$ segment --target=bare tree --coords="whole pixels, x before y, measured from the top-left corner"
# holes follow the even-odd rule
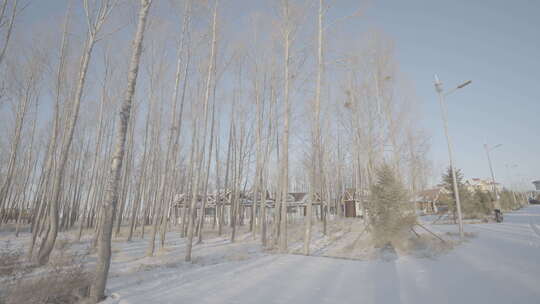
[[[150,0],[141,0],[136,33],[132,45],[132,52],[128,71],[127,86],[124,99],[121,106],[117,127],[115,141],[115,148],[112,159],[111,167],[107,183],[107,190],[105,200],[103,206],[103,211],[104,218],[102,224],[102,228],[98,243],[98,259],[96,267],[96,276],[91,289],[90,296],[94,302],[98,302],[104,298],[104,294],[111,258],[111,240],[115,210],[119,193],[119,185],[123,159],[124,157],[127,132],[128,125],[130,118],[131,107],[136,85],[144,35],[148,14],[152,1]]]
[[[289,156],[290,118],[291,114],[290,99],[291,69],[291,48],[294,36],[295,26],[290,10],[290,5],[288,0],[284,0],[282,5],[283,23],[282,35],[284,52],[284,68],[283,72],[284,90],[283,94],[284,110],[282,145],[281,167],[280,182],[280,205],[281,203],[280,219],[279,247],[281,252],[287,252],[287,205],[289,177]]]
[[[7,167],[7,171],[4,180],[0,189],[0,210],[4,209],[7,202],[8,193],[12,184],[17,164],[17,159],[20,153],[20,147],[24,125],[28,113],[28,109],[35,100],[38,94],[37,87],[41,77],[42,69],[42,65],[38,54],[34,54],[24,65],[21,69],[22,73],[19,77],[14,77],[13,87],[15,91],[13,97],[16,101],[14,112],[15,116],[14,127],[9,155],[9,159]]]
[[[82,55],[80,60],[79,73],[75,94],[69,119],[67,122],[65,133],[62,142],[58,167],[54,180],[53,187],[53,193],[51,194],[49,220],[50,228],[41,246],[37,260],[39,264],[45,264],[48,260],[55,243],[58,231],[58,222],[59,218],[58,207],[64,174],[75,129],[79,115],[79,110],[84,89],[90,60],[95,43],[101,38],[98,35],[102,27],[115,5],[116,1],[102,0],[100,4],[95,18],[92,17],[87,0],[85,0],[84,4],[88,25],[88,32]]]
[[[5,35],[4,39],[3,44],[0,48],[0,65],[3,61],[11,38],[16,17],[21,12],[24,7],[18,9],[18,0],[14,0],[11,8],[11,12],[9,16],[10,17],[6,16],[6,11],[8,7],[9,0],[4,0],[0,6],[0,29],[5,28]]]
[[[303,250],[305,255],[309,255],[310,251],[311,230],[312,222],[312,215],[313,201],[317,198],[317,192],[322,201],[322,192],[320,180],[323,174],[322,154],[321,145],[320,115],[321,101],[322,74],[323,72],[323,30],[324,4],[323,0],[319,0],[318,17],[317,53],[317,70],[315,96],[313,108],[312,131],[312,145],[313,150],[311,154],[312,161],[311,164],[311,178],[310,197],[307,204],[304,242],[304,246]]]
[[[196,175],[194,189],[192,193],[191,206],[191,213],[195,215],[196,204],[199,194],[198,192],[202,177],[203,162],[206,149],[206,134],[207,136],[209,102],[211,91],[212,82],[215,66],[215,62],[217,38],[217,17],[218,1],[216,1],[214,5],[212,21],[212,30],[211,47],[206,78],[205,90],[202,109],[203,115],[203,120],[202,118],[203,126],[202,141],[198,154],[197,165],[199,169]],[[195,222],[192,216],[189,217],[187,246],[185,260],[187,261],[191,261],[191,253],[194,231]],[[201,216],[204,216],[204,206],[201,206]],[[206,198],[202,196],[201,200],[205,200]],[[209,154],[211,156],[211,150]]]

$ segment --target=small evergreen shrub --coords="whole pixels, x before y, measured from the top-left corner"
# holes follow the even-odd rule
[[[370,223],[373,229],[372,235],[376,247],[381,247],[385,246],[389,243],[393,245],[400,241],[409,237],[412,228],[416,222],[416,216],[414,211],[414,207],[409,200],[407,191],[401,182],[395,175],[391,167],[385,164],[377,171],[377,182],[371,188],[371,196],[367,205]]]

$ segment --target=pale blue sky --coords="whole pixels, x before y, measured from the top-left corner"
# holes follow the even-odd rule
[[[507,183],[521,175],[522,180],[540,179],[540,136],[538,132],[540,93],[537,86],[540,79],[540,1],[506,1],[502,0],[484,1],[453,0],[449,1],[382,1],[374,1],[367,15],[371,22],[378,25],[396,40],[396,51],[402,70],[411,77],[422,104],[424,118],[423,125],[430,130],[432,147],[431,154],[437,170],[447,165],[447,150],[436,92],[433,87],[433,74],[437,73],[448,90],[466,80],[473,80],[472,84],[448,97],[449,126],[454,145],[456,166],[462,169],[467,177],[489,177],[489,170],[483,146],[484,141],[492,145],[502,143],[501,147],[492,152],[492,157],[496,178]],[[506,165],[518,165],[507,174]]]
[[[441,1],[431,0],[391,0],[369,1],[347,0],[335,0],[329,18],[346,15],[359,6],[367,8],[361,18],[349,21],[347,28],[364,32],[368,27],[381,29],[395,41],[395,49],[401,71],[410,78],[420,102],[423,116],[422,125],[428,130],[431,137],[431,155],[437,175],[447,166],[448,157],[436,92],[433,87],[433,75],[437,73],[448,90],[470,78],[472,84],[448,97],[449,123],[450,133],[453,140],[456,166],[462,169],[466,177],[489,177],[489,170],[482,143],[504,144],[492,153],[496,178],[504,183],[526,183],[527,188],[532,188],[531,180],[540,178],[540,136],[537,127],[538,123],[540,95],[537,85],[540,79],[540,1],[526,0],[506,1],[502,0],[480,1],[454,0]],[[39,23],[48,18],[57,18],[63,15],[65,1],[55,0],[51,1],[35,1],[25,14],[26,21]],[[230,0],[221,2],[226,8],[224,18],[231,12],[242,15],[242,11],[267,10],[275,6],[274,1],[252,0]],[[508,172],[506,165],[518,165]]]
[[[504,144],[491,153],[496,179],[506,184],[520,184],[532,190],[531,180],[540,179],[540,136],[537,129],[540,113],[540,92],[537,88],[540,76],[540,1],[526,0],[509,1],[501,0],[480,1],[460,0],[441,1],[437,0],[373,0],[369,1],[351,0],[334,0],[329,11],[329,21],[348,15],[360,7],[366,8],[360,18],[348,19],[344,37],[360,37],[348,31],[364,32],[369,28],[380,29],[395,41],[395,50],[400,68],[410,79],[420,100],[423,117],[422,124],[428,131],[431,138],[431,155],[434,165],[435,183],[440,180],[439,176],[448,164],[447,146],[442,127],[441,113],[433,83],[434,73],[438,74],[448,90],[467,80],[473,80],[471,85],[448,96],[449,128],[453,142],[456,167],[461,168],[467,178],[476,177],[489,178],[489,168],[483,147],[484,141],[490,145]],[[276,8],[272,1],[234,1],[229,1],[229,11]],[[331,35],[341,35],[338,31]]]

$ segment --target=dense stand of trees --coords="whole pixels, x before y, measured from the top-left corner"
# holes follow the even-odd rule
[[[239,28],[234,3],[216,1],[142,1],[88,0],[66,2],[63,17],[43,25],[52,35],[45,37],[24,18],[35,3],[5,0],[0,5],[0,125],[0,225],[16,225],[17,236],[22,227],[29,227],[32,236],[27,256],[39,264],[47,263],[59,232],[72,230],[79,239],[89,236],[99,252],[98,275],[91,294],[95,300],[102,298],[111,256],[111,238],[149,238],[148,256],[166,244],[167,231],[174,229],[187,239],[186,261],[192,260],[191,246],[204,241],[204,230],[215,230],[221,235],[228,232],[233,243],[240,227],[245,227],[265,246],[277,246],[281,252],[287,252],[288,194],[294,191],[309,192],[305,226],[304,254],[309,254],[312,220],[321,220],[325,234],[327,221],[344,216],[341,195],[350,188],[362,201],[376,180],[376,168],[386,162],[410,194],[425,187],[429,165],[426,155],[429,148],[425,134],[419,129],[415,98],[394,57],[392,40],[374,29],[339,41],[360,15],[336,16],[338,2],[275,0],[263,11],[240,15],[248,27]],[[241,202],[249,196],[257,208],[248,208]],[[204,211],[207,205],[215,209],[208,217]],[[266,208],[268,198],[276,201],[272,208]]]
[[[492,188],[488,191],[478,189],[472,189],[465,183],[462,172],[458,169],[456,172],[456,180],[460,197],[462,211],[465,218],[483,218],[487,215],[492,215],[494,209],[500,209],[504,211],[519,209],[527,202],[526,197],[521,193],[505,188],[497,190],[497,197]],[[457,210],[451,169],[449,166],[442,176],[442,185],[447,192],[441,198],[441,203],[447,205],[449,210],[453,214],[454,222],[456,219],[456,214]]]

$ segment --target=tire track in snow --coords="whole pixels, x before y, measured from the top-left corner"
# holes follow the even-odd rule
[[[513,231],[526,232],[530,232],[530,227],[528,223],[519,224],[517,223],[508,223],[502,222],[504,223],[490,224],[492,225],[496,225],[497,227],[506,228],[507,228]]]
[[[530,224],[530,226],[535,234],[539,237],[540,237],[540,230],[536,225],[532,223],[532,221],[528,224]]]
[[[530,245],[532,243],[537,244],[535,245],[540,245],[540,242],[534,235],[530,230],[526,233],[513,232],[506,229],[501,229],[495,228],[491,226],[488,227],[479,225],[470,226],[476,229],[486,231],[488,236],[490,237],[503,239],[509,241]]]
[[[187,269],[180,267],[168,268],[161,267],[151,271],[138,273],[137,278],[132,279],[130,283],[118,286],[111,286],[111,291],[120,295],[120,303],[131,303],[132,300],[137,303],[162,303],[177,302],[179,296],[184,297],[193,296],[193,301],[181,302],[186,303],[200,302],[201,296],[219,290],[218,288],[226,288],[233,278],[237,278],[244,273],[249,273],[272,263],[278,256],[264,256],[239,264],[240,262],[223,263],[199,267],[193,266],[193,269]],[[193,294],[195,290],[200,290],[203,286],[207,291],[199,291]],[[218,281],[214,280],[217,276],[222,278]],[[214,285],[223,285],[220,287],[216,286],[213,288]]]
[[[538,273],[533,274],[534,270],[529,260],[528,263],[522,263],[514,256],[510,256],[503,252],[491,249],[483,244],[478,242],[471,244],[467,250],[456,250],[456,255],[464,262],[468,265],[465,269],[477,278],[470,283],[477,287],[477,283],[481,287],[492,294],[486,294],[486,297],[493,296],[509,296],[510,292],[516,296],[523,296],[525,287],[528,294],[533,293],[535,298],[540,297],[540,290],[537,283],[538,279]],[[503,301],[494,297],[493,301],[488,301],[484,298],[485,303],[501,302],[516,303],[524,303],[514,298],[512,301]],[[468,301],[473,304],[476,301]]]
[[[492,232],[497,234],[502,233],[506,235],[509,235],[523,237],[529,236],[532,234],[531,233],[530,229],[524,230],[515,230],[510,227],[512,226],[501,227],[495,226],[491,224],[477,224],[468,226],[474,229],[478,229]]]
[[[365,262],[302,256],[276,255],[258,257],[252,260],[218,264],[187,269],[181,267],[155,270],[142,274],[141,286],[134,284],[118,293],[128,293],[121,303],[135,302],[140,303],[298,303],[412,303],[416,304],[435,303],[531,303],[540,297],[540,291],[537,287],[540,271],[540,267],[535,261],[539,251],[525,245],[539,234],[539,227],[532,223],[513,224],[510,220],[508,224],[496,224],[468,225],[470,231],[478,231],[479,235],[448,253],[433,259],[408,257],[389,262],[373,261]],[[347,238],[342,238],[337,245],[347,243]],[[139,292],[140,287],[145,290],[136,295],[132,291]],[[381,301],[390,298],[397,301]],[[117,279],[124,281],[124,277]]]
[[[245,299],[253,298],[265,303],[319,303],[323,302],[324,295],[322,294],[327,286],[328,278],[336,277],[338,268],[336,267],[336,263],[319,258],[311,259],[301,256],[283,255],[268,268],[279,268],[272,271],[270,275],[266,275],[259,278],[255,278],[247,276],[249,284],[245,284],[245,279],[241,280],[241,284],[237,285],[236,289],[221,291],[214,297],[216,301],[211,303],[246,303]],[[306,297],[311,297],[312,301],[306,301]]]
[[[433,270],[432,259],[424,258],[418,258],[407,256],[396,261],[396,267],[400,285],[400,298],[403,304],[409,303],[413,304],[430,303],[445,304],[449,303],[448,298],[448,293],[450,290],[443,284],[441,282],[440,278],[436,277],[438,273]]]
[[[273,256],[269,256],[255,266],[235,268],[234,270],[224,273],[214,273],[214,275],[205,277],[197,281],[191,281],[168,291],[169,297],[159,297],[164,300],[169,299],[177,299],[181,297],[183,303],[241,303],[242,301],[240,296],[244,291],[246,294],[243,299],[250,296],[254,291],[258,291],[266,285],[261,282],[267,280],[283,274],[287,274],[292,269],[291,260],[283,259],[283,255],[277,255]]]

